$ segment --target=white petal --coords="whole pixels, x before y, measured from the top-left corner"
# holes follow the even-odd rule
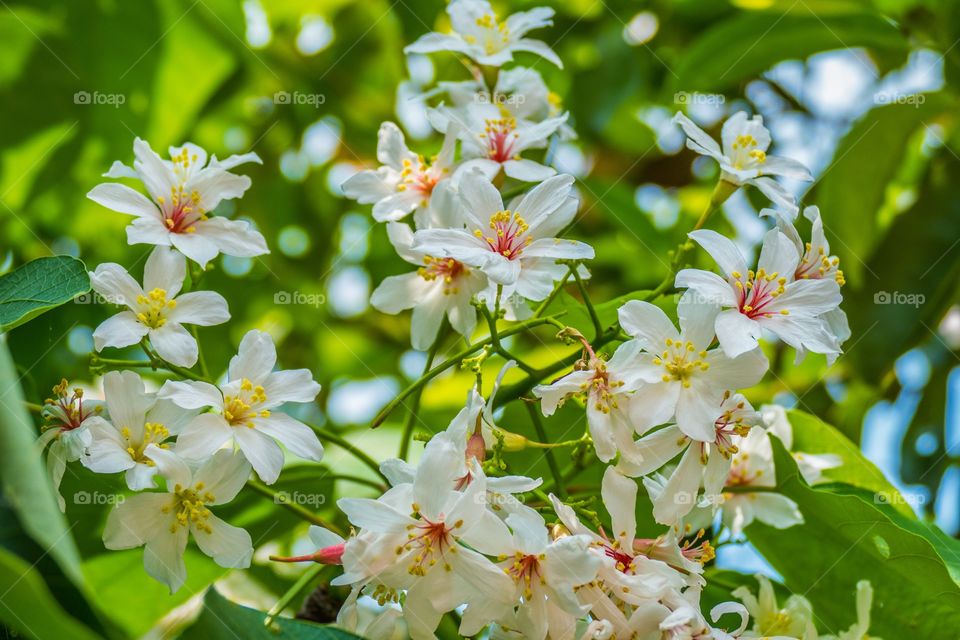
[[[149,444],[144,451],[144,455],[154,461],[161,475],[166,478],[170,486],[179,485],[183,487],[188,487],[192,485],[192,475],[190,469],[185,462],[174,452],[168,449],[162,449],[153,444]]]
[[[542,238],[533,241],[520,252],[523,259],[534,258],[547,258],[572,260],[593,259],[595,255],[594,249],[589,245],[579,241],[557,238]]]
[[[372,293],[370,299],[370,305],[383,313],[395,314],[418,305],[428,294],[432,288],[430,283],[420,276],[417,271],[405,274],[387,277]]]
[[[221,324],[230,319],[227,301],[218,293],[206,291],[199,291],[184,294],[176,298],[176,307],[168,313],[168,321],[183,324],[192,324],[202,326],[211,326]]]
[[[607,467],[602,479],[601,494],[602,500],[611,518],[612,529],[611,534],[619,540],[632,542],[636,532],[636,505],[637,485],[635,481],[622,475],[612,467]]]
[[[251,468],[244,456],[239,453],[225,449],[216,452],[212,457],[201,465],[195,474],[194,485],[205,484],[205,490],[213,495],[215,499],[209,504],[218,505],[231,501],[247,482],[251,472]]]
[[[630,398],[629,413],[634,427],[638,433],[643,433],[652,427],[665,423],[671,419],[675,412],[680,392],[680,383],[675,381],[665,383],[661,382],[641,386]]]
[[[163,532],[147,542],[144,552],[144,566],[147,573],[159,581],[167,585],[171,593],[177,591],[184,584],[186,577],[186,569],[183,557],[188,537],[188,529],[182,526],[178,527],[175,533],[170,533],[169,525],[163,528]]]
[[[173,501],[173,496],[166,493],[140,493],[126,498],[109,512],[103,535],[105,548],[116,550],[133,548],[144,544],[156,536],[169,533],[169,523],[172,519],[172,514],[164,514],[162,509]]]
[[[679,336],[677,331],[672,322],[660,308],[647,302],[641,301],[628,301],[618,311],[619,322],[625,332],[640,341],[644,348],[652,353],[659,353],[665,343],[666,339],[676,340]]]
[[[564,68],[562,62],[558,55],[544,42],[537,40],[524,38],[511,44],[510,49],[517,51],[525,51],[537,54],[555,65],[560,69]]]
[[[672,122],[677,123],[688,137],[687,146],[698,153],[712,157],[719,161],[723,161],[723,155],[717,142],[705,132],[684,114],[678,111],[673,118]]]
[[[267,484],[273,484],[278,477],[283,466],[284,460],[283,452],[272,438],[256,430],[243,427],[234,429],[234,436],[240,449],[253,468],[259,478]]]
[[[200,409],[208,407],[223,408],[223,398],[219,389],[211,384],[197,381],[167,381],[158,393],[158,398],[167,399],[172,401],[179,406],[186,409]]]
[[[555,169],[529,159],[524,159],[513,159],[505,161],[502,165],[504,172],[508,177],[524,182],[537,182],[545,180],[553,176],[557,173]]]
[[[173,299],[181,290],[186,274],[186,262],[182,254],[163,246],[158,246],[151,253],[146,262],[144,269],[144,290],[148,292],[157,289],[165,290],[167,300]]]
[[[261,382],[269,404],[273,406],[287,402],[305,403],[314,401],[321,388],[320,384],[313,380],[312,373],[309,369],[298,369],[272,372]]]
[[[182,325],[168,320],[161,328],[149,330],[150,341],[159,356],[168,362],[178,366],[191,367],[197,362],[199,350],[196,340]]]
[[[232,220],[216,216],[197,223],[195,233],[206,241],[214,244],[223,254],[238,257],[254,257],[270,253],[265,238],[245,220]]]
[[[135,314],[130,311],[123,311],[109,318],[98,326],[93,334],[94,344],[97,351],[101,351],[105,347],[124,348],[139,343],[142,338],[147,335],[149,329],[139,322]]]
[[[204,460],[208,458],[219,449],[233,437],[233,430],[220,414],[206,413],[195,417],[183,430],[177,439],[175,452],[179,455],[190,460]]]
[[[200,267],[205,268],[207,263],[218,255],[219,251],[218,245],[209,238],[196,233],[170,233],[168,237],[171,244],[188,258],[197,263]]]
[[[689,445],[689,441],[676,425],[671,425],[644,436],[637,443],[643,457],[643,460],[638,470],[640,475],[647,475],[659,469],[674,458]]]
[[[706,229],[701,229],[690,233],[689,237],[699,244],[715,261],[725,275],[730,276],[735,272],[745,275],[748,270],[746,262],[742,255],[733,242],[724,236],[712,230]]]
[[[114,424],[121,428],[126,427],[132,430],[142,430],[146,413],[153,405],[155,400],[152,394],[146,395],[143,382],[139,375],[131,371],[111,371],[104,376],[103,386],[109,415]]]
[[[699,462],[699,447],[690,447],[681,459],[677,467],[664,487],[662,495],[654,501],[653,515],[656,521],[662,524],[672,525],[677,523],[682,517],[691,511],[695,504],[702,475],[702,468]]]
[[[105,263],[99,265],[95,271],[90,273],[91,287],[111,303],[131,307],[137,304],[137,300],[144,294],[143,290],[124,268],[114,263]]]
[[[292,453],[302,458],[317,461],[322,459],[324,450],[315,432],[304,424],[281,412],[274,412],[267,418],[254,418],[255,429],[279,441]]]
[[[716,332],[721,347],[728,357],[735,357],[752,350],[758,346],[758,341],[762,334],[762,330],[759,323],[735,309],[729,309],[720,313],[716,319]]]
[[[237,355],[231,358],[228,369],[229,380],[234,381],[246,378],[256,385],[261,383],[272,371],[276,363],[276,349],[272,337],[267,333],[256,330],[250,330],[243,338],[239,346]]]
[[[211,514],[204,522],[207,528],[201,529],[195,525],[191,525],[191,531],[200,549],[220,566],[228,568],[248,568],[254,551],[249,533],[243,529],[228,524],[216,516]]]
[[[737,306],[738,301],[730,284],[724,279],[715,273],[703,270],[688,268],[678,272],[674,284],[678,288],[688,288],[697,293],[699,299],[705,302],[725,307]]]
[[[116,183],[104,183],[94,187],[86,196],[95,202],[115,211],[139,217],[158,217],[159,213],[157,206],[142,194],[124,185]]]

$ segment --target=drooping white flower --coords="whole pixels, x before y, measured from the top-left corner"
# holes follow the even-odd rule
[[[382,312],[395,314],[407,309],[413,309],[411,321],[411,340],[413,348],[423,351],[428,350],[435,340],[444,317],[448,317],[451,327],[469,340],[476,325],[476,309],[471,303],[472,298],[486,288],[487,277],[479,270],[468,266],[451,257],[436,257],[412,248],[415,235],[407,224],[391,221],[387,226],[388,235],[393,246],[404,260],[419,267],[416,271],[401,275],[387,277],[371,294],[370,304]]]
[[[348,545],[343,557],[346,580],[379,584],[381,594],[387,593],[391,601],[399,599],[399,591],[404,590],[403,611],[412,639],[431,638],[443,614],[465,603],[475,611],[470,618],[464,618],[460,631],[465,635],[473,635],[486,623],[505,614],[512,604],[513,581],[482,554],[498,556],[510,547],[510,534],[505,524],[496,517],[485,517],[486,477],[476,460],[469,461],[471,480],[461,492],[454,488],[463,464],[462,451],[448,434],[440,433],[428,442],[412,483],[395,486],[379,499],[342,498],[337,504],[356,528],[373,535],[362,545]]]
[[[654,520],[664,524],[676,524],[695,507],[700,487],[704,488],[702,500],[716,509],[732,463],[731,456],[737,452],[737,441],[760,423],[760,416],[742,395],[727,393],[716,410],[717,416],[713,422],[714,434],[710,441],[689,438],[677,425],[670,425],[645,436],[636,443],[643,460],[638,474],[646,475],[658,469],[683,451],[682,456],[657,495],[652,495]]]
[[[168,586],[172,594],[182,586],[187,576],[183,556],[190,533],[201,550],[221,566],[228,568],[244,568],[249,566],[253,553],[250,535],[244,530],[228,524],[212,513],[209,507],[226,503],[233,499],[249,478],[250,467],[242,456],[225,451],[219,452],[201,465],[195,472],[172,451],[149,444],[144,453],[153,461],[166,482],[166,491],[141,493],[128,497],[109,513],[103,536],[105,547],[115,550],[145,546],[144,565],[148,574]]]
[[[399,220],[428,206],[436,186],[450,177],[454,164],[456,132],[452,130],[448,134],[438,155],[429,162],[408,149],[402,131],[393,122],[383,122],[378,133],[377,159],[382,165],[378,169],[361,171],[345,181],[342,187],[344,194],[362,204],[373,204],[372,212],[375,220],[382,221]]]
[[[857,619],[855,623],[846,630],[836,635],[821,635],[820,640],[874,640],[882,640],[869,634],[870,618],[873,596],[873,589],[871,583],[867,580],[860,580],[856,586],[856,607]]]
[[[404,49],[404,53],[428,53],[442,51],[451,51],[467,55],[479,64],[489,66],[500,66],[512,60],[515,52],[527,51],[539,55],[561,68],[562,63],[556,53],[543,42],[523,37],[530,31],[552,25],[553,9],[542,7],[510,15],[505,21],[499,21],[488,0],[454,0],[446,7],[455,33],[445,34],[434,32],[426,34]]]
[[[550,633],[551,637],[561,637],[564,631],[574,627],[576,619],[584,616],[590,609],[578,601],[575,588],[591,582],[596,576],[602,561],[599,555],[590,552],[590,538],[584,535],[564,536],[551,542],[544,519],[535,511],[524,514],[512,514],[505,519],[513,534],[512,545],[498,565],[514,582],[514,600],[520,606],[499,621],[505,626],[518,630],[524,638],[543,640]],[[464,613],[465,618],[473,614],[469,607]]]
[[[533,160],[520,157],[524,150],[546,148],[549,138],[567,121],[566,113],[537,122],[518,119],[505,107],[484,102],[471,102],[462,108],[456,109],[442,106],[429,112],[431,122],[439,131],[448,132],[455,128],[462,144],[462,162],[457,169],[458,177],[479,169],[488,179],[494,179],[502,170],[507,177],[526,182],[535,182],[544,180],[556,174],[556,170]]]
[[[813,179],[808,169],[798,161],[789,158],[766,155],[771,141],[769,132],[763,125],[762,117],[758,114],[748,119],[746,112],[742,111],[730,117],[724,124],[722,130],[722,147],[711,137],[680,111],[674,116],[673,121],[679,125],[687,136],[687,146],[698,153],[714,158],[721,166],[721,180],[736,186],[748,184],[755,186],[773,202],[794,218],[797,212],[797,207],[794,199],[781,184],[768,176],[780,176],[808,181]]]
[[[314,432],[307,425],[276,409],[289,402],[303,403],[312,402],[320,390],[320,385],[313,380],[311,372],[306,369],[273,371],[277,359],[276,348],[269,334],[252,329],[241,341],[237,355],[232,358],[228,366],[227,382],[218,387],[204,382],[190,381],[167,381],[158,393],[158,397],[169,400],[186,409],[200,409],[211,407],[213,411],[196,416],[184,428],[177,440],[177,453],[190,460],[204,460],[228,442],[239,448],[261,480],[271,485],[277,478],[284,463],[284,456],[278,442],[283,444],[291,453],[306,459],[318,461],[323,457],[323,448]]]
[[[642,370],[638,370],[640,345],[638,341],[630,341],[620,345],[608,362],[597,356],[587,342],[583,342],[590,356],[585,369],[576,370],[548,385],[539,385],[533,389],[533,394],[541,400],[541,410],[545,416],[551,416],[570,395],[581,396],[585,404],[589,430],[597,456],[602,462],[609,462],[620,452],[619,467],[629,475],[641,475],[637,470],[644,457],[634,440],[635,430],[631,422],[630,411],[631,395],[645,383]]]
[[[747,637],[759,637],[784,636],[806,640],[817,640],[818,636],[813,621],[813,613],[811,603],[801,595],[791,595],[782,608],[778,605],[775,592],[769,578],[757,573],[756,578],[759,584],[759,589],[756,596],[745,585],[733,590],[732,595],[742,601],[751,617],[753,624]]]
[[[45,401],[41,413],[46,423],[42,428],[42,433],[37,442],[40,450],[47,449],[47,469],[52,481],[60,510],[65,511],[65,501],[58,492],[67,463],[79,460],[93,440],[89,428],[97,418],[107,417],[106,407],[103,401],[84,399],[84,390],[78,387],[70,390],[66,379],[62,379],[60,383],[53,387],[53,396]]]
[[[143,288],[120,264],[110,263],[101,264],[90,275],[91,287],[109,302],[125,306],[127,310],[116,314],[99,325],[93,335],[95,348],[99,351],[106,347],[122,348],[136,344],[147,336],[159,356],[177,366],[191,367],[197,362],[199,350],[196,339],[182,325],[212,326],[226,322],[230,317],[226,300],[219,293],[202,291],[180,294],[186,274],[186,262],[182,255],[166,247],[158,246],[151,253],[145,265]]]
[[[724,275],[698,269],[683,269],[676,276],[676,287],[690,289],[723,309],[716,317],[716,334],[722,348],[732,358],[756,348],[763,329],[770,331],[786,343],[798,350],[798,361],[806,351],[825,354],[836,354],[840,352],[838,340],[824,320],[823,315],[838,308],[842,298],[838,283],[833,279],[794,279],[800,257],[791,240],[777,229],[770,230],[764,237],[756,272],[748,268],[746,261],[731,240],[712,230],[700,229],[689,234],[715,261]]]
[[[811,241],[804,243],[791,221],[774,209],[761,211],[761,215],[773,215],[777,221],[777,228],[792,241],[800,258],[793,277],[798,280],[814,279],[834,279],[841,288],[846,283],[839,258],[831,254],[819,208],[814,205],[803,209],[803,216],[812,222]],[[843,310],[838,307],[827,312],[820,318],[825,322],[830,333],[836,338],[838,345],[843,343],[852,335],[846,315]],[[827,360],[830,365],[837,355],[827,354]]]
[[[158,400],[155,394],[146,392],[141,377],[131,371],[111,371],[106,374],[103,381],[106,406],[109,413],[109,421],[101,417],[89,426],[92,440],[81,460],[84,466],[97,473],[124,473],[128,488],[136,491],[156,487],[155,476],[158,470],[153,460],[146,455],[146,447],[152,444],[162,449],[169,448],[168,439],[179,433],[183,427],[198,412],[185,410],[166,400]]]
[[[191,143],[169,149],[171,160],[164,160],[152,150],[146,141],[137,138],[133,145],[136,159],[131,167],[117,161],[104,176],[110,178],[135,178],[142,182],[150,198],[120,183],[104,183],[96,186],[87,194],[88,198],[112,210],[135,216],[135,220],[127,228],[128,243],[172,246],[202,267],[220,253],[240,257],[251,257],[269,253],[264,237],[246,222],[209,215],[223,201],[241,197],[251,184],[250,177],[230,173],[230,169],[244,163],[262,161],[255,153],[231,156],[221,162],[214,155],[207,163],[207,151]]]
[[[543,281],[544,263],[562,259],[576,260],[593,258],[594,252],[590,246],[578,241],[556,238],[557,234],[574,218],[578,203],[572,195],[573,177],[565,175],[555,176],[538,185],[521,198],[514,211],[505,210],[499,191],[480,172],[470,172],[460,183],[460,193],[464,206],[465,228],[420,230],[414,236],[413,248],[436,257],[448,257],[480,270],[496,283],[504,285],[517,285],[516,292],[531,300],[541,300],[551,293],[554,271],[549,271],[550,285]]]
[[[679,332],[663,311],[649,302],[629,301],[619,309],[620,325],[626,333],[638,340],[643,352],[637,365],[646,384],[633,394],[630,410],[634,427],[641,433],[654,426],[668,422],[673,417],[682,434],[707,443],[716,438],[715,421],[720,412],[719,408],[727,391],[750,387],[759,381],[767,369],[767,360],[758,348],[733,358],[727,356],[722,350],[709,348],[714,336],[714,321],[717,311],[714,306],[697,301],[693,296],[684,295],[678,304]]]

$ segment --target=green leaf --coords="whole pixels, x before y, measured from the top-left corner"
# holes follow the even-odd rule
[[[59,510],[51,481],[42,463],[31,418],[28,414],[14,363],[8,350],[5,337],[0,336],[0,473],[5,497],[19,517],[22,526],[26,533],[49,553],[77,586],[83,585],[77,550],[66,524],[65,518]]]
[[[41,575],[32,567],[21,559],[4,549],[0,549],[0,621],[7,626],[25,637],[45,640],[49,638],[69,638],[79,640],[96,640],[99,636],[65,612],[47,588]]]
[[[53,308],[61,305],[90,290],[89,278],[83,262],[70,256],[55,256],[35,259],[0,277],[0,332],[6,332]]]
[[[274,640],[279,637],[291,640],[348,640],[360,637],[337,628],[286,618],[277,618],[270,629],[264,626],[266,613],[231,602],[221,595],[214,587],[207,591],[202,612],[196,623],[180,636],[183,640],[236,640],[236,638]]]
[[[808,413],[797,410],[788,411],[788,417],[793,429],[793,451],[814,454],[835,454],[841,458],[843,465],[823,472],[824,478],[864,489],[872,493],[877,502],[890,504],[903,514],[912,517],[914,513],[901,494],[872,462],[865,457],[857,446],[834,427]]]
[[[925,123],[943,111],[946,105],[942,96],[935,95],[925,96],[923,104],[893,104],[872,109],[856,123],[838,144],[836,158],[825,172],[809,201],[817,204],[822,210],[832,251],[839,257],[847,280],[856,287],[865,279],[866,262],[883,231],[878,218],[887,196],[888,188],[903,165],[909,140]]]
[[[875,588],[870,635],[885,638],[911,638],[942,639],[953,638],[960,625],[960,590],[938,552],[928,539],[901,525],[902,520],[886,506],[882,508],[856,495],[842,495],[834,491],[810,488],[801,478],[794,461],[778,439],[772,437],[779,492],[797,503],[806,521],[782,531],[756,522],[746,529],[748,538],[785,579],[785,584],[792,592],[804,595],[813,603],[821,631],[846,629],[856,620],[854,593],[858,580],[868,579]]]
[[[819,16],[806,12],[788,14],[770,13],[746,13],[726,21],[709,30],[690,47],[677,68],[674,90],[721,92],[737,88],[741,82],[755,77],[780,61],[807,57],[820,51],[862,47],[884,51],[907,52],[907,42],[893,24],[877,15],[865,13]]]
[[[868,263],[870,279],[858,288],[844,292],[846,309],[856,343],[849,346],[846,357],[866,381],[875,382],[888,372],[897,357],[923,340],[939,340],[934,333],[943,315],[955,299],[957,279],[960,274],[960,254],[955,243],[960,236],[960,200],[956,196],[956,186],[960,180],[960,159],[947,147],[931,160],[926,177],[918,188],[920,196],[912,207],[898,216],[873,251]],[[828,219],[843,218],[843,212],[839,212]]]

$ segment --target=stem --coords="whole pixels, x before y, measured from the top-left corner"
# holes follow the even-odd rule
[[[411,384],[385,406],[374,419],[371,424],[371,428],[378,428],[386,419],[410,394],[415,392],[442,372],[457,364],[465,358],[480,350],[491,343],[489,338],[472,345],[452,356],[429,371]],[[499,333],[499,337],[504,337],[525,331],[534,327],[555,322],[556,316],[545,318],[534,318],[521,322],[506,330]]]
[[[318,564],[309,567],[290,589],[288,589],[268,612],[263,623],[265,627],[270,627],[277,616],[290,605],[293,599],[297,597],[311,581],[315,579],[324,569],[325,565]]]
[[[412,405],[409,409],[403,427],[398,457],[403,460],[407,460],[415,421],[418,415],[423,391],[425,387],[423,385],[415,391],[413,396]],[[426,375],[429,371],[439,351],[446,333],[445,326],[440,331],[429,351],[427,357],[422,375]]]
[[[385,482],[389,485],[389,480],[380,470],[379,464],[369,455],[338,434],[325,428],[305,422],[317,435],[329,441],[350,453],[376,473]]]
[[[173,365],[159,358],[155,361],[147,360],[129,360],[105,358],[96,356],[91,365],[102,364],[108,366],[127,369],[144,368],[148,368],[156,371],[160,369],[164,369],[169,372],[191,380],[203,382],[211,382],[206,378],[194,373],[187,369]]]
[[[572,274],[580,291],[583,301],[587,309],[595,330],[595,339],[600,338],[604,331],[602,324],[591,301],[584,283],[575,266],[572,270]]]
[[[534,317],[540,317],[550,305],[566,284],[576,268],[577,268],[577,265],[571,265],[563,278],[555,284],[554,288],[545,300],[543,300],[534,313]]]
[[[271,489],[257,480],[249,479],[245,487],[273,500],[274,504],[280,505],[290,511],[312,524],[326,528],[339,535],[343,536],[344,532],[338,526],[328,522],[314,513],[300,505],[287,501],[277,492]]]
[[[566,499],[566,490],[563,484],[559,466],[552,450],[548,448],[543,452],[548,466],[554,479],[554,485],[558,496],[562,499]],[[544,442],[547,440],[546,431],[536,408],[533,403],[523,403],[525,404],[539,439]]]
[[[496,319],[499,315],[499,295],[498,295],[495,313],[497,315],[492,314],[486,306],[480,307],[481,314],[484,316],[488,323],[493,350],[507,360],[514,360],[526,373],[533,373],[535,369],[516,356],[509,352],[500,342],[500,336],[496,324]]]
[[[191,325],[191,332],[197,343],[198,351],[198,361],[203,377],[209,379],[210,375],[203,351],[200,344],[198,331],[198,327],[195,325]]]
[[[648,301],[653,300],[667,291],[674,283],[676,274],[682,265],[687,253],[693,248],[693,242],[687,237],[677,248],[667,276],[644,300]],[[691,232],[702,229],[709,219],[738,187],[726,181],[721,179],[717,184],[707,206],[695,224]]]

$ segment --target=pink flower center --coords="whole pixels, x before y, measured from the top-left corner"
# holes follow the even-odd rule
[[[514,159],[518,159],[518,155],[514,150],[519,135],[516,131],[516,121],[513,117],[505,115],[502,119],[487,119],[484,133],[479,136],[485,141],[488,158],[496,162],[501,163]]]
[[[820,279],[833,276],[841,286],[845,284],[845,279],[843,271],[839,269],[839,258],[832,256],[827,256],[824,247],[817,247],[815,251],[811,243],[806,243],[806,249],[802,259],[795,273],[795,279]]]
[[[529,554],[526,555],[517,551],[512,562],[509,561],[502,566],[505,573],[513,579],[516,584],[524,583],[524,597],[528,599],[532,597],[532,585],[535,579],[541,584],[546,583],[541,574],[541,569],[540,562],[546,557],[542,554],[537,555]]]
[[[440,169],[431,164],[427,164],[422,156],[418,156],[416,164],[409,159],[403,159],[403,168],[401,172],[401,182],[397,187],[398,191],[414,190],[423,195],[424,199],[428,199],[442,175],[446,173],[446,169]]]
[[[463,525],[462,520],[456,522],[452,527],[448,527],[444,521],[431,521],[421,515],[420,521],[407,527],[408,531],[408,540],[396,550],[398,554],[411,549],[416,550],[408,570],[411,575],[423,576],[437,563],[438,559],[443,561],[445,570],[450,571],[452,568],[445,558],[446,553],[456,553],[456,543],[451,531]],[[417,505],[413,505],[414,511],[418,511]]]
[[[763,318],[770,318],[775,314],[788,315],[788,309],[774,310],[770,308],[776,298],[785,292],[786,277],[780,277],[778,273],[766,274],[762,268],[756,272],[748,271],[746,279],[738,272],[730,273],[735,279],[734,283],[739,293],[738,307],[741,313],[752,319]]]
[[[439,279],[444,283],[444,295],[455,294],[459,292],[457,284],[461,277],[469,274],[469,270],[462,263],[451,258],[435,258],[431,256],[423,256],[425,266],[418,269],[418,273],[425,281],[433,281]]]
[[[201,197],[197,190],[186,194],[182,184],[177,187],[171,187],[171,193],[169,198],[159,197],[157,201],[161,208],[164,223],[171,233],[192,233],[196,231],[195,224],[200,221],[208,219],[205,212],[199,205]]]
[[[489,221],[489,227],[492,231],[492,235],[485,235],[483,230],[479,229],[474,231],[475,236],[486,241],[490,250],[512,260],[517,258],[525,247],[532,242],[532,238],[526,234],[529,228],[522,216],[504,209],[492,215]]]

